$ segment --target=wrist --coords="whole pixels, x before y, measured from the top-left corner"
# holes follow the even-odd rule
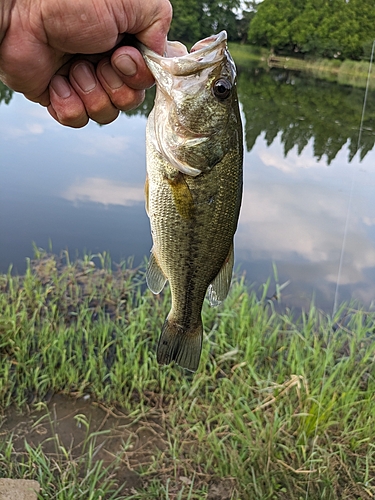
[[[15,2],[15,0],[1,0],[0,3],[0,45],[8,29],[10,22],[11,15],[11,11]]]

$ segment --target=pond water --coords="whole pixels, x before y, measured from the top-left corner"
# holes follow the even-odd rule
[[[358,138],[365,91],[282,71],[249,68],[240,72],[238,85],[245,131],[244,196],[235,244],[236,270],[246,273],[248,283],[258,289],[269,277],[274,290],[274,263],[277,267],[279,283],[291,282],[282,292],[282,305],[307,309],[312,297],[319,308],[332,313],[337,281],[339,302],[354,299],[369,305],[375,295],[375,94],[369,93],[365,110],[363,130],[358,151]],[[149,223],[144,209],[145,147],[146,116],[152,106],[153,94],[149,93],[143,106],[130,114],[123,114],[112,124],[101,127],[93,123],[80,130],[65,128],[56,123],[44,109],[15,94],[11,98],[2,87],[0,94],[0,187],[0,272],[6,272],[12,263],[14,272],[24,273],[27,257],[33,257],[32,242],[47,250],[51,242],[54,253],[68,248],[71,256],[108,251],[115,262],[134,255],[134,265],[141,264],[151,247]]]

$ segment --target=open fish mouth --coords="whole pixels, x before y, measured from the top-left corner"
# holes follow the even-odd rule
[[[198,73],[202,70],[218,64],[223,57],[224,51],[226,50],[227,32],[224,30],[219,33],[199,41],[192,48],[189,53],[186,46],[179,42],[168,41],[164,56],[161,56],[140,43],[137,44],[145,59],[148,64],[156,63],[173,76],[186,76],[194,73]]]

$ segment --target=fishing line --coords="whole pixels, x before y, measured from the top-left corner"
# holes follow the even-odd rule
[[[337,278],[334,299],[332,318],[335,316],[338,308],[339,289],[341,281],[341,277],[346,246],[349,223],[352,207],[352,203],[356,177],[357,169],[353,167],[352,173],[350,190],[343,237],[340,255]],[[360,144],[362,136],[363,126],[369,87],[370,78],[372,67],[375,45],[375,41],[374,39],[372,46],[370,61],[368,71],[362,112],[357,143],[357,152],[360,152]],[[316,423],[310,458],[310,469],[305,499],[308,500],[309,489],[311,484],[312,464],[312,458],[314,454],[318,431],[318,426],[321,413],[322,405],[318,403],[318,410]],[[323,389],[327,376],[328,354],[332,339],[332,336],[330,332],[328,339],[326,350],[325,363],[319,398],[320,402],[322,398]]]
[[[344,232],[339,262],[338,274],[337,278],[336,287],[334,298],[333,313],[333,317],[337,311],[338,305],[339,288],[340,286],[342,269],[348,231],[348,228],[351,211],[354,188],[357,169],[353,168],[352,175],[350,192],[347,210]],[[363,128],[363,124],[368,94],[370,77],[372,66],[374,51],[375,43],[375,39],[372,45],[372,49],[368,72],[366,86],[359,131],[357,145],[357,151],[359,151]]]

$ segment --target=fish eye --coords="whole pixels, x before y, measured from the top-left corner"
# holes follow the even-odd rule
[[[229,80],[222,78],[220,78],[213,83],[213,88],[212,86],[213,93],[219,100],[223,100],[227,99],[230,95],[231,94],[232,84]]]

